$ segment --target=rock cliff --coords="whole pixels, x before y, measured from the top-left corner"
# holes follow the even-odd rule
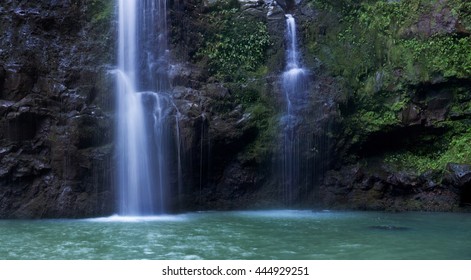
[[[184,181],[178,188],[172,207],[175,211],[280,207],[319,207],[394,211],[409,210],[447,211],[463,210],[471,204],[470,151],[471,60],[469,56],[470,34],[470,5],[464,0],[418,1],[325,1],[321,0],[283,1],[180,0],[169,2],[169,30],[171,62],[169,72],[172,95],[179,114],[179,161]],[[115,211],[114,177],[114,77],[116,29],[114,0],[23,1],[7,0],[0,5],[0,218],[80,217],[110,215]],[[280,160],[280,122],[283,105],[280,78],[285,66],[285,15],[288,11],[297,19],[302,62],[308,73],[309,93],[299,129],[303,136],[301,157],[303,162],[302,183],[293,190],[294,201],[283,203],[278,164]]]
[[[471,43],[469,3],[465,1],[362,1],[358,2],[345,0],[334,4],[323,1],[307,1],[306,6],[313,10],[316,16],[312,21],[306,23],[305,39],[308,56],[316,57],[320,62],[320,67],[341,86],[344,98],[338,102],[341,120],[335,130],[334,164],[320,187],[320,196],[324,207],[338,208],[399,211],[404,210],[447,211],[469,208],[469,181],[457,178],[465,177],[460,170],[467,170],[471,161],[470,138],[470,117],[469,113],[471,65],[469,47]]]
[[[112,171],[113,111],[112,84],[108,78],[109,65],[113,62],[114,33],[111,28],[110,18],[98,13],[107,7],[98,7],[92,3],[86,5],[79,1],[3,1],[0,8],[0,99],[1,105],[0,128],[0,217],[6,218],[49,217],[79,217],[101,215],[111,213],[113,201],[111,194]]]

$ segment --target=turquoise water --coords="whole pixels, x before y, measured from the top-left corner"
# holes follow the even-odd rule
[[[142,218],[128,218],[116,217],[76,220],[0,220],[0,259],[471,259],[471,214],[461,213],[409,213],[302,211],[284,210],[273,211],[206,212],[167,216]]]

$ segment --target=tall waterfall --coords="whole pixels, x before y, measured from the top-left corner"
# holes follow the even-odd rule
[[[167,72],[168,64],[166,13],[166,0],[119,0],[119,40],[117,90],[117,157],[118,163],[117,170],[118,200],[118,214],[128,216],[149,215],[167,212],[170,189],[170,159],[174,144],[172,140],[174,133],[174,127],[171,120],[174,109],[171,99],[167,93],[169,89]]]
[[[307,168],[302,161],[302,153],[304,152],[308,138],[303,136],[299,131],[299,127],[303,122],[302,110],[307,106],[306,101],[306,97],[308,89],[308,81],[306,71],[300,66],[299,51],[297,46],[296,27],[296,23],[293,15],[286,14],[286,40],[287,44],[286,53],[286,69],[282,76],[282,89],[284,94],[286,105],[285,111],[281,121],[283,133],[283,139],[281,155],[281,181],[283,192],[283,198],[289,205],[295,198],[294,189],[299,187],[302,182],[302,175],[307,172],[302,170]]]

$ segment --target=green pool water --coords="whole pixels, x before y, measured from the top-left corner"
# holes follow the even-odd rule
[[[205,212],[153,217],[117,217],[76,220],[0,220],[0,259],[187,259],[389,259],[471,259],[471,213],[407,213],[304,211],[289,210],[270,211]]]

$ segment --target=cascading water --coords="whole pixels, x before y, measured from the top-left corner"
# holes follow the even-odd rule
[[[169,88],[167,72],[168,64],[166,13],[166,0],[119,0],[119,43],[117,89],[118,119],[117,124],[117,153],[118,167],[117,172],[119,204],[118,214],[128,216],[133,216],[159,214],[167,211],[170,192],[170,159],[173,146],[172,139],[174,131],[171,118],[174,109],[171,99],[167,93]]]
[[[286,18],[287,27],[286,32],[287,47],[286,54],[287,65],[286,69],[282,76],[282,89],[284,94],[286,105],[286,109],[281,121],[283,134],[281,157],[281,181],[283,192],[283,197],[286,203],[290,203],[295,199],[293,189],[298,188],[302,181],[302,175],[307,173],[302,170],[306,168],[302,161],[302,153],[305,149],[307,140],[299,131],[299,127],[303,122],[303,116],[302,111],[307,107],[308,81],[306,71],[300,66],[299,53],[297,46],[296,29],[295,18],[291,15],[287,13]]]

